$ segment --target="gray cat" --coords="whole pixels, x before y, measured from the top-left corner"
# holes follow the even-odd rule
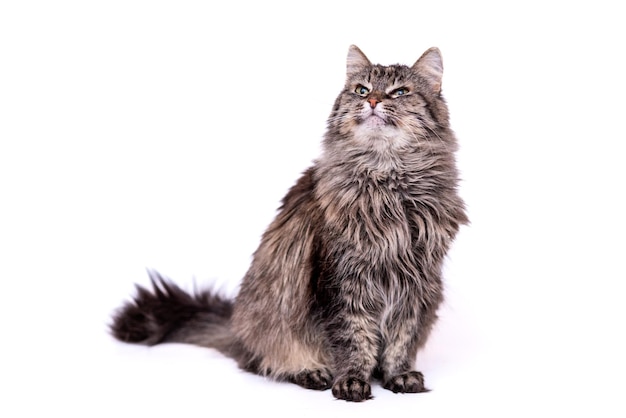
[[[151,271],[152,289],[138,287],[136,297],[115,312],[111,329],[114,336],[123,341],[150,345],[166,342],[180,342],[215,348],[237,360],[240,368],[319,391],[331,388],[334,397],[350,401],[363,401],[371,398],[370,380],[379,378],[383,387],[397,393],[425,392],[423,375],[413,369],[417,350],[423,346],[437,317],[436,312],[442,300],[442,262],[461,224],[468,223],[463,202],[457,193],[458,176],[454,156],[458,144],[449,126],[448,109],[441,94],[442,62],[438,48],[428,49],[414,65],[374,66],[356,46],[350,46],[347,59],[347,80],[332,109],[321,155],[288,192],[275,219],[264,234],[234,302],[208,290],[190,295]]]

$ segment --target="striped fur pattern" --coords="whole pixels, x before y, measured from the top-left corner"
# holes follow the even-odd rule
[[[137,296],[114,314],[112,334],[122,341],[148,344],[175,341],[216,348],[238,360],[241,368],[279,380],[290,381],[310,389],[332,389],[333,396],[353,402],[371,399],[371,378],[381,379],[383,387],[398,393],[426,391],[422,374],[413,369],[417,351],[426,341],[443,298],[441,273],[443,260],[460,226],[468,221],[457,189],[458,177],[454,156],[457,144],[449,125],[447,106],[441,94],[442,64],[440,52],[435,48],[428,49],[414,65],[374,66],[357,47],[351,46],[348,55],[346,84],[336,101],[329,119],[321,155],[288,192],[276,217],[263,236],[234,302],[208,291],[190,295],[152,272],[153,290],[139,288]]]

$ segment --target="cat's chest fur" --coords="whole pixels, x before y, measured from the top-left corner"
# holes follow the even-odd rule
[[[322,210],[325,229],[333,236],[334,244],[341,247],[343,252],[356,259],[363,259],[373,267],[396,262],[406,262],[412,251],[417,234],[412,230],[413,218],[422,216],[414,210],[418,206],[420,183],[416,167],[408,167],[400,163],[371,165],[348,160],[340,165],[323,167],[323,172],[318,172],[316,195]]]

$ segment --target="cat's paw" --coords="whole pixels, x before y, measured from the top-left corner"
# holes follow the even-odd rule
[[[422,373],[418,371],[410,371],[393,377],[383,383],[383,387],[395,393],[413,393],[426,392],[429,390],[424,387],[424,378]]]
[[[361,402],[372,398],[371,393],[371,387],[369,383],[356,377],[346,377],[337,380],[332,387],[332,394],[338,399],[355,402]]]
[[[328,370],[305,370],[293,376],[290,380],[294,383],[298,385],[308,389],[319,390],[326,390],[331,387],[333,378],[331,374]]]

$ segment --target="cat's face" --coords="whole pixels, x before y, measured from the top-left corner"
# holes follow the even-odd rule
[[[345,87],[338,97],[328,126],[342,137],[377,147],[398,146],[412,146],[417,141],[426,137],[442,124],[447,124],[447,113],[444,102],[440,95],[442,67],[439,51],[435,49],[428,50],[412,67],[401,65],[382,66],[372,65],[362,52],[353,46],[348,55],[348,64],[347,79]]]

